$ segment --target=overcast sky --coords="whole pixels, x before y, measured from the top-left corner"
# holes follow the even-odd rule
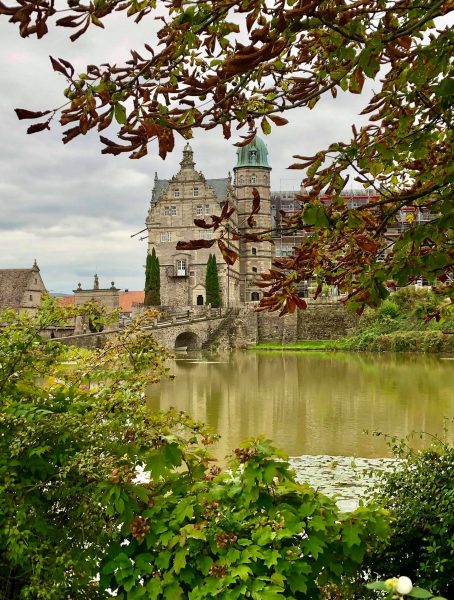
[[[56,121],[51,131],[26,136],[26,129],[31,121],[18,121],[12,109],[44,110],[55,107],[63,100],[64,77],[52,70],[48,56],[61,57],[72,62],[78,72],[85,72],[87,64],[120,63],[129,58],[129,49],[143,50],[143,41],[156,47],[154,33],[158,25],[151,16],[137,25],[122,12],[105,19],[106,30],[94,27],[73,44],[67,38],[74,30],[57,28],[41,40],[20,38],[17,26],[9,24],[6,17],[0,17],[1,86],[0,103],[0,268],[30,268],[36,257],[45,284],[50,291],[70,293],[80,281],[84,289],[92,286],[94,272],[98,272],[101,287],[109,287],[112,280],[122,289],[143,290],[146,242],[129,236],[143,228],[149,205],[155,170],[161,178],[169,178],[178,171],[184,140],[178,136],[174,152],[164,161],[157,155],[157,146],[150,144],[148,155],[141,160],[129,160],[126,154],[117,157],[100,155],[101,147],[96,129],[64,146],[61,141],[62,128]],[[294,154],[310,155],[336,141],[350,141],[352,125],[366,122],[358,114],[367,103],[367,97],[340,92],[337,99],[323,98],[312,111],[302,108],[286,114],[291,124],[281,128],[273,127],[272,135],[264,136],[268,146],[273,190],[299,188],[300,172],[286,170]],[[235,167],[235,135],[228,141],[223,139],[221,130],[197,131],[192,141],[197,167],[208,178],[224,177]],[[108,129],[105,134],[114,140],[114,131]]]

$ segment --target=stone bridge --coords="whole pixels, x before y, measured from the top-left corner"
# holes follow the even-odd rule
[[[201,309],[191,309],[175,312],[155,320],[153,324],[143,328],[152,333],[158,344],[170,350],[179,349],[197,350],[208,346],[217,332],[233,313],[233,309],[227,308],[221,308],[213,309],[206,306]],[[59,337],[54,340],[67,345],[72,345],[91,349],[103,347],[108,339],[118,332],[112,331],[96,333]]]
[[[217,309],[208,309],[200,313],[189,310],[178,313],[155,322],[153,325],[144,329],[151,331],[158,344],[170,350],[178,349],[197,350],[207,345],[215,333],[222,325],[226,318],[230,316],[232,309],[226,308],[221,308]]]

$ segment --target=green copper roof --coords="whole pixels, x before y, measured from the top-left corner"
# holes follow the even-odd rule
[[[246,146],[237,149],[237,164],[235,168],[256,166],[261,167],[271,168],[268,163],[267,157],[268,151],[264,142],[257,136]]]

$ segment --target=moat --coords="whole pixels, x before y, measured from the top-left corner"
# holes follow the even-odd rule
[[[442,356],[308,352],[274,352],[239,351],[229,354],[181,353],[169,365],[176,379],[149,387],[148,402],[151,409],[178,408],[207,423],[222,436],[216,454],[220,461],[245,438],[264,434],[291,456],[312,455],[350,456],[372,458],[389,456],[384,438],[364,434],[363,430],[388,432],[402,438],[413,430],[442,433],[443,417],[454,418],[454,361]],[[447,437],[454,442],[454,427]]]

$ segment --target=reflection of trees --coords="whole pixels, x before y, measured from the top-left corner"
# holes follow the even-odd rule
[[[387,451],[383,441],[361,434],[364,429],[377,429],[402,436],[414,429],[425,429],[432,432],[441,431],[442,417],[454,414],[454,400],[451,392],[454,381],[454,366],[432,356],[329,353],[293,353],[237,352],[220,358],[226,363],[211,364],[195,363],[188,370],[188,361],[177,361],[171,368],[177,379],[152,387],[151,406],[156,409],[156,392],[160,395],[158,403],[162,409],[171,406],[187,411],[194,417],[206,421],[223,436],[218,457],[237,446],[243,438],[264,433],[292,455],[309,454],[352,454],[362,456],[384,455]]]

